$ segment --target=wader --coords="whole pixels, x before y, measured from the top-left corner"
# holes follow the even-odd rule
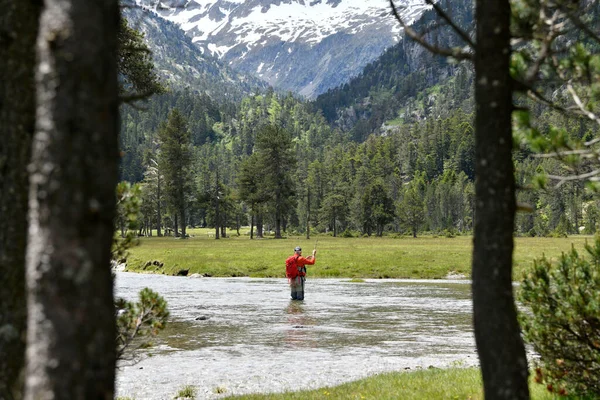
[[[298,275],[297,277],[290,279],[291,296],[292,300],[304,300],[304,283],[306,279],[305,276]],[[299,267],[298,269],[299,273],[305,275],[306,271],[306,267]]]

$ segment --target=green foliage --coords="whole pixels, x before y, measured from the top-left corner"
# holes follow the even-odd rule
[[[404,193],[402,201],[398,207],[398,213],[401,223],[412,233],[413,237],[416,237],[420,227],[424,222],[425,210],[422,196],[419,192],[419,189],[417,185],[410,185]]]
[[[538,375],[538,380],[543,380],[556,392],[563,390],[571,394],[600,396],[600,300],[598,296],[600,289],[600,237],[596,237],[593,246],[586,242],[584,246],[589,258],[581,257],[573,246],[569,253],[563,253],[556,265],[544,257],[534,261],[534,268],[522,281],[519,297],[528,310],[521,314],[521,323],[527,341],[533,345],[536,352],[540,355]]]
[[[291,135],[284,129],[276,125],[265,125],[258,133],[256,141],[256,154],[258,154],[258,165],[262,178],[263,190],[269,194],[268,199],[266,203],[272,212],[275,224],[275,230],[276,237],[281,237],[280,232],[281,224],[285,216],[294,205],[295,184],[293,183],[291,171],[295,168],[297,162],[292,150]]]
[[[131,247],[137,244],[137,230],[139,226],[140,211],[142,202],[141,197],[141,186],[138,184],[131,184],[128,182],[120,182],[117,186],[116,190],[117,204],[117,230],[114,235],[112,249],[112,260],[118,261],[127,257],[127,250]]]
[[[359,237],[361,233],[353,231],[347,228],[340,234],[341,237],[346,238]]]
[[[118,70],[120,77],[120,97],[126,102],[131,102],[137,100],[146,99],[152,95],[164,92],[164,88],[155,72],[150,50],[144,40],[144,35],[138,31],[130,27],[126,18],[122,16],[118,37],[119,48],[118,49]]]
[[[118,358],[124,360],[135,360],[136,352],[151,345],[151,341],[165,327],[169,314],[166,301],[159,295],[148,288],[144,288],[139,292],[139,302],[132,302],[121,299],[116,300],[115,305],[117,312],[117,336],[116,340],[117,354]]]
[[[329,226],[333,229],[333,236],[337,236],[338,229],[338,225],[345,226],[347,217],[349,214],[349,209],[346,196],[339,193],[332,192],[323,199],[320,211],[320,215],[324,220],[329,222]],[[351,234],[349,231],[345,230],[346,234]],[[348,237],[347,235],[342,237]]]
[[[117,358],[132,360],[136,358],[136,351],[150,345],[150,340],[163,329],[169,315],[166,302],[161,296],[146,287],[139,294],[139,301],[134,303],[121,299],[115,299],[117,333],[116,342]],[[128,249],[137,244],[137,232],[141,204],[140,185],[132,185],[127,182],[121,182],[117,187],[117,219],[122,226],[121,233],[115,232],[112,251],[113,260],[118,261],[128,256]]]
[[[192,400],[196,398],[197,393],[197,389],[194,386],[188,385],[179,390],[178,392],[174,398],[175,399],[188,399]]]
[[[173,109],[170,113],[168,119],[160,128],[158,134],[159,144],[158,165],[160,170],[164,175],[164,181],[167,204],[175,218],[178,218],[181,223],[181,237],[186,238],[186,217],[187,203],[186,199],[191,190],[192,153],[191,142],[191,135],[185,119],[178,109]],[[179,232],[176,230],[174,235],[179,236]]]

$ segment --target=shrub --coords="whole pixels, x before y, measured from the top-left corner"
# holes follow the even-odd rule
[[[455,229],[451,228],[449,229],[445,229],[442,233],[444,237],[449,238],[453,238],[457,236],[457,232]]]
[[[165,327],[169,314],[166,301],[160,295],[148,288],[144,288],[139,293],[139,302],[131,302],[121,298],[115,300],[115,306],[117,314],[117,338],[116,343],[118,359],[136,362],[136,353],[138,349],[146,348],[151,344],[151,340]]]
[[[360,236],[360,233],[355,232],[348,228],[346,228],[340,235],[341,237],[346,238],[351,238],[355,237]]]
[[[545,383],[550,391],[583,395],[600,395],[600,295],[600,237],[596,237],[594,245],[585,244],[585,249],[589,255],[588,259],[580,256],[574,248],[567,254],[563,254],[557,264],[553,264],[544,257],[534,261],[534,269],[526,276],[522,282],[519,298],[528,309],[520,315],[525,338],[540,356],[536,380]]]
[[[175,397],[175,399],[195,399],[196,397],[197,391],[195,387],[193,386],[188,385],[179,390]]]

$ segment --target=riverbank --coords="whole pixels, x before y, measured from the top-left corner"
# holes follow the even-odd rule
[[[484,399],[480,371],[475,368],[451,368],[447,369],[433,369],[410,372],[398,372],[382,374],[337,386],[322,388],[314,390],[272,394],[249,395],[225,397],[227,400],[316,400],[329,399],[333,400],[368,399],[384,400],[389,399],[418,400],[426,399],[431,400],[463,399],[478,400]],[[549,393],[543,385],[530,382],[531,400],[549,400],[558,398]]]
[[[194,229],[190,231],[191,237],[184,240],[171,237],[152,237],[140,239],[140,245],[131,249],[127,262],[126,271],[174,275],[181,274],[220,277],[284,277],[284,259],[293,253],[293,248],[298,245],[303,247],[305,257],[310,254],[318,240],[317,264],[309,269],[309,276],[319,278],[409,278],[430,279],[469,278],[471,266],[472,236],[447,237],[425,236],[416,238],[408,237],[385,237],[335,238],[327,235],[313,236],[309,241],[304,237],[290,237],[278,240],[271,238],[250,240],[246,235],[215,240],[210,229]],[[524,271],[532,265],[532,260],[545,254],[549,258],[556,258],[563,252],[569,251],[573,243],[579,248],[589,236],[573,236],[568,238],[515,238],[514,278],[519,281]]]

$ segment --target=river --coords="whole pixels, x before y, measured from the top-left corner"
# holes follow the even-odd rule
[[[117,395],[138,400],[171,399],[187,384],[197,388],[197,399],[215,399],[234,394],[283,391],[323,387],[358,379],[380,372],[412,370],[422,368],[477,364],[472,324],[469,281],[420,280],[366,280],[362,282],[351,282],[347,279],[307,279],[304,302],[291,302],[286,280],[249,278],[189,278],[119,272],[116,281],[116,295],[133,300],[142,288],[148,287],[159,293],[167,300],[171,315],[168,327],[163,331],[153,347],[142,354],[140,362],[121,364],[117,374]]]

